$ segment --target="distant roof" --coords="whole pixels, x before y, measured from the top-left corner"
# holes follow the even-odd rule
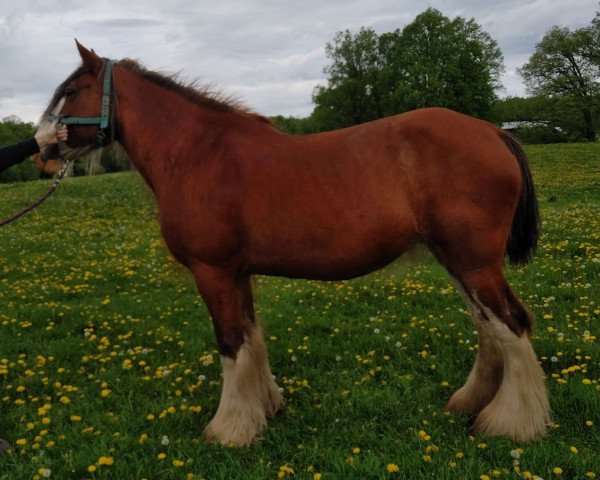
[[[548,126],[549,121],[516,121],[512,122],[506,122],[501,124],[501,128],[505,130],[514,130],[520,128],[527,127]]]

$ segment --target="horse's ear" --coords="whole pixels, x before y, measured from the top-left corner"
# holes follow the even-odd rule
[[[103,63],[102,59],[93,51],[88,50],[76,40],[75,40],[79,52],[83,62],[83,65],[93,73],[98,73],[101,71]]]

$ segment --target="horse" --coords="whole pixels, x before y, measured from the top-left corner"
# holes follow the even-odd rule
[[[307,135],[290,135],[276,129],[270,120],[233,101],[168,76],[147,69],[134,59],[105,60],[76,42],[82,63],[57,89],[44,114],[70,124],[68,147],[92,148],[108,141],[119,141],[154,194],[162,237],[174,258],[190,270],[211,317],[221,362],[223,382],[219,407],[202,434],[206,440],[237,447],[249,446],[264,434],[268,422],[283,406],[283,397],[272,375],[260,321],[254,310],[252,275],[261,275],[324,280],[344,280],[367,274],[387,265],[413,245],[424,244],[444,266],[469,309],[478,334],[478,349],[473,367],[464,385],[451,396],[445,408],[450,412],[466,412],[475,416],[473,427],[478,433],[525,442],[541,438],[548,430],[551,415],[543,374],[530,341],[533,317],[509,287],[504,275],[504,255],[514,264],[527,264],[535,251],[540,229],[540,217],[533,183],[525,152],[512,136],[487,122],[442,108],[425,108],[339,130]]]

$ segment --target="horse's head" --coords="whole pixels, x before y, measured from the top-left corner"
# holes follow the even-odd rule
[[[83,64],[73,72],[56,90],[51,101],[43,115],[42,122],[50,122],[55,118],[59,118],[61,122],[69,125],[69,132],[67,146],[74,149],[86,149],[102,147],[106,144],[105,140],[110,121],[111,72],[112,65],[110,61],[101,58],[92,51],[88,50],[76,41]],[[50,145],[41,152],[35,163],[38,168],[43,171],[51,171],[50,166],[44,168],[45,161],[58,158],[58,148]]]

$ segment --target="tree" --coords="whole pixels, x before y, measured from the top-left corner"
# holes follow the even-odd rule
[[[372,29],[363,27],[355,36],[348,30],[336,33],[333,43],[328,43],[325,50],[327,56],[332,62],[323,71],[329,75],[327,86],[317,86],[313,93],[313,100],[316,105],[314,116],[316,120],[325,129],[339,128],[372,120],[382,116],[378,78],[381,66],[378,48],[378,36]]]
[[[468,20],[457,16],[453,21],[444,16],[437,10],[430,8],[416,17],[414,21],[402,30],[396,32],[396,41],[391,43],[391,50],[388,54],[387,76],[390,80],[392,97],[388,105],[388,114],[430,106],[444,106],[476,117],[489,118],[496,91],[501,88],[500,77],[504,67],[502,54],[496,42],[472,19]]]
[[[33,137],[36,128],[30,123],[25,123],[15,116],[9,116],[4,118],[0,123],[0,146],[5,146]],[[0,173],[0,183],[13,182],[27,180],[39,179],[40,175],[31,162],[22,162]]]
[[[570,105],[580,113],[580,129],[587,140],[595,140],[594,118],[600,87],[599,81],[600,73],[600,21],[598,14],[590,26],[573,31],[566,27],[555,26],[548,31],[537,45],[535,51],[528,61],[519,71],[525,82],[527,90],[531,94],[560,99],[562,105]]]
[[[503,58],[496,42],[472,20],[466,20],[460,17],[450,20],[435,9],[429,8],[403,29],[377,35],[372,29],[363,27],[356,36],[347,30],[336,34],[332,43],[327,43],[326,52],[331,62],[323,71],[329,75],[327,86],[317,86],[312,96],[316,106],[313,116],[314,121],[325,129],[343,127],[426,106],[442,106],[483,118],[488,118],[500,84],[500,75],[503,69]]]

